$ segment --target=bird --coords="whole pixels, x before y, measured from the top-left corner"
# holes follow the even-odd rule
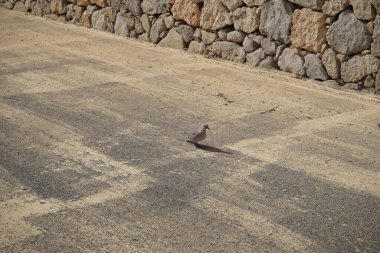
[[[204,124],[203,126],[196,130],[191,134],[188,137],[187,141],[194,144],[198,144],[198,142],[202,141],[206,138],[207,132],[206,134],[206,129],[207,129],[211,130],[208,125],[209,124]]]

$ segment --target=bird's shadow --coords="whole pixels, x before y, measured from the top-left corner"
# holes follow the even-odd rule
[[[212,146],[200,144],[198,143],[194,143],[190,141],[186,141],[192,144],[197,148],[205,151],[217,153],[232,154],[234,153],[227,151],[225,151],[223,150]]]

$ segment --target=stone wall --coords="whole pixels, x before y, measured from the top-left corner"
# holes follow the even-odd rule
[[[380,94],[380,0],[0,0],[0,4],[4,7],[45,17],[81,25],[91,28],[115,33],[121,36],[130,37],[160,45],[214,57],[218,57],[256,67],[279,69],[301,76],[324,81],[331,79],[335,80],[337,84],[354,89],[366,89]]]

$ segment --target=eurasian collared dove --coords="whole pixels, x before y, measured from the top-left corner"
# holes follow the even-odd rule
[[[206,133],[206,129],[210,129],[208,125],[209,124],[204,124],[202,127],[196,130],[189,136],[187,141],[192,143],[196,144],[201,141],[205,139],[207,134]]]

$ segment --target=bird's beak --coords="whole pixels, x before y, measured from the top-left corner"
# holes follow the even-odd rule
[[[205,127],[210,130],[212,130],[207,126]]]

